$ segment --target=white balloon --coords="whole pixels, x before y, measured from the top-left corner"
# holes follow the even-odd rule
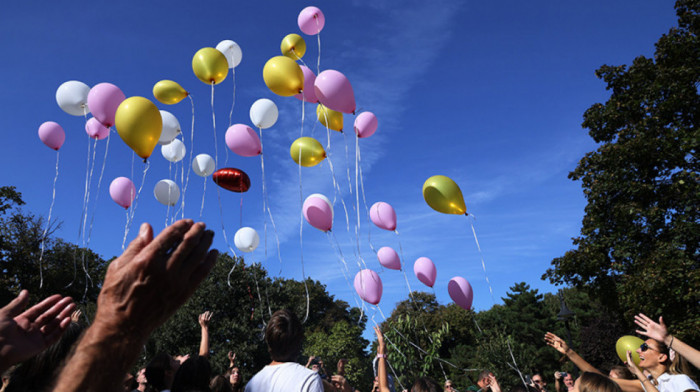
[[[276,123],[279,114],[278,109],[274,102],[268,99],[263,98],[254,102],[250,109],[250,117],[253,124],[258,128],[265,129],[272,127]]]
[[[160,113],[162,118],[162,131],[159,139],[158,144],[162,145],[166,145],[173,141],[177,135],[181,133],[181,127],[178,120],[174,115],[169,112],[160,109]]]
[[[90,112],[87,105],[87,98],[90,91],[90,87],[84,83],[79,81],[71,80],[60,85],[56,92],[56,100],[60,108],[70,115],[79,116],[83,116]]]
[[[329,199],[324,195],[323,194],[315,193],[317,194],[312,194],[308,196],[305,200],[309,199],[314,197],[319,198],[325,201],[330,207],[332,215],[332,218],[334,218],[334,212],[333,205]]]
[[[183,142],[178,139],[173,139],[169,144],[161,146],[161,152],[164,158],[169,161],[174,163],[178,162],[184,158],[186,154],[186,148]]]
[[[234,68],[239,65],[242,59],[242,52],[240,46],[235,42],[231,40],[224,40],[217,44],[216,49],[223,53],[227,60],[230,68]]]
[[[236,247],[243,252],[251,252],[255,250],[259,244],[260,239],[258,234],[253,228],[247,227],[243,227],[237,231],[234,238],[234,242]]]
[[[157,200],[162,204],[168,206],[174,206],[177,202],[179,198],[180,194],[180,190],[176,183],[171,180],[165,179],[157,183],[154,189],[154,195]]]
[[[198,154],[194,159],[192,163],[192,169],[197,175],[202,177],[206,177],[212,174],[215,170],[215,161],[210,155],[206,154]]]

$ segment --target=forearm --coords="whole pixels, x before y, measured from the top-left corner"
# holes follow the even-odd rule
[[[672,335],[667,335],[663,342],[670,348],[671,348],[687,360],[694,366],[700,370],[700,352]]]
[[[644,388],[642,387],[642,383],[638,380],[631,380],[615,378],[612,378],[613,381],[618,384],[623,392],[644,392]],[[659,392],[648,380],[643,384],[645,384],[646,392]]]
[[[561,385],[559,379],[555,379],[555,390],[556,392],[560,392],[561,390]]]
[[[137,358],[145,339],[134,339],[133,334],[123,333],[112,329],[102,328],[94,323],[85,333],[72,354],[67,361],[58,378],[54,392],[87,391],[119,391],[125,374]]]
[[[569,348],[566,353],[566,355],[581,371],[594,372],[592,373],[604,374],[601,372],[590,364],[584,359],[578,355],[575,351]]]
[[[202,328],[201,331],[201,338],[199,350],[199,356],[206,357],[208,357],[209,353],[209,337],[208,328]]]
[[[378,358],[378,372],[379,392],[390,392],[387,373],[386,364],[386,358]]]

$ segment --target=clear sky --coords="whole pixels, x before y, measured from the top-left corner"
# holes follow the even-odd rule
[[[605,101],[608,93],[593,73],[601,64],[629,64],[637,55],[653,55],[654,42],[675,23],[675,12],[670,1],[415,1],[258,1],[130,1],[6,2],[0,15],[0,87],[0,129],[2,133],[0,185],[14,185],[21,191],[31,213],[48,215],[57,154],[43,145],[36,135],[40,123],[51,120],[60,123],[68,135],[61,151],[53,219],[64,222],[57,234],[69,241],[87,243],[87,238],[78,237],[85,185],[88,142],[84,129],[85,118],[67,115],[56,105],[55,90],[66,80],[79,80],[91,86],[101,82],[116,83],[128,97],[140,95],[155,101],[151,92],[154,84],[163,79],[175,80],[191,93],[195,105],[194,152],[215,155],[210,88],[194,77],[190,61],[197,50],[230,38],[241,46],[244,58],[235,73],[235,105],[231,122],[250,124],[249,107],[257,98],[271,98],[281,110],[278,124],[264,131],[265,165],[269,203],[281,244],[281,258],[277,256],[274,232],[268,220],[267,243],[244,259],[263,263],[271,275],[301,279],[301,252],[307,275],[326,284],[331,293],[355,306],[356,296],[344,278],[339,258],[327,235],[304,223],[301,247],[299,223],[300,205],[298,167],[289,156],[289,146],[302,130],[302,106],[299,100],[277,96],[265,88],[261,70],[268,59],[279,54],[280,41],[287,33],[300,33],[296,15],[309,4],[320,7],[327,20],[321,35],[320,69],[338,69],[352,81],[358,108],[376,113],[380,127],[374,136],[359,141],[367,204],[382,200],[394,206],[398,216],[398,236],[370,225],[361,197],[360,254],[369,267],[379,272],[385,286],[380,308],[387,316],[397,302],[407,297],[407,285],[401,272],[382,269],[369,245],[402,247],[410,287],[431,292],[413,276],[412,261],[424,255],[435,262],[438,273],[434,291],[440,303],[448,303],[447,282],[457,274],[469,280],[474,288],[474,308],[484,311],[493,305],[467,217],[438,214],[422,200],[422,183],[433,174],[448,175],[460,185],[476,228],[496,303],[513,283],[523,281],[544,292],[557,289],[540,278],[554,257],[564,254],[579,231],[585,203],[579,184],[566,178],[580,158],[596,146],[581,127],[582,114],[592,103]],[[214,246],[225,252],[222,217],[230,243],[241,224],[253,227],[264,237],[260,159],[235,156],[223,143],[233,96],[232,75],[214,89],[219,161],[246,171],[253,182],[250,191],[241,195],[221,190],[222,216],[215,185],[208,177],[202,220],[217,233]],[[104,176],[99,190],[97,184],[107,142],[98,141],[88,211],[94,224],[88,245],[106,259],[120,254],[126,212],[109,198],[108,187],[113,178],[127,175],[139,188],[144,165],[112,131]],[[355,143],[351,115],[345,115],[345,135],[331,131],[330,156],[341,192],[336,195],[334,230],[352,276],[359,271],[353,210],[355,195],[349,193],[347,169],[354,189]],[[155,148],[128,239],[134,238],[140,222],[149,221],[158,233],[163,227],[169,210],[153,198],[154,184],[176,172]],[[333,182],[327,161],[315,167],[302,169],[302,194],[322,193],[334,200]],[[192,173],[186,195],[185,216],[198,220],[204,180]],[[192,117],[189,101],[170,106],[155,102],[180,120],[188,149]],[[307,104],[302,133],[328,143],[325,129],[315,121],[315,105]],[[319,51],[315,37],[303,35],[307,44],[306,62],[314,69]],[[383,320],[376,308],[366,307],[370,320]],[[344,199],[351,215],[349,229],[340,199]]]

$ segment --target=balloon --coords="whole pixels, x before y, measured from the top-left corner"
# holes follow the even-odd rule
[[[414,272],[416,276],[421,282],[430,287],[433,287],[436,277],[436,268],[433,262],[429,258],[425,257],[420,257],[415,261],[414,266]]]
[[[242,52],[240,46],[235,42],[231,40],[224,40],[217,44],[216,49],[223,53],[228,63],[228,67],[232,69],[239,65],[242,59]]]
[[[259,128],[266,129],[271,127],[276,123],[279,114],[278,109],[274,102],[268,99],[262,98],[254,102],[250,109],[250,117],[252,124]]]
[[[192,165],[192,169],[198,176],[205,177],[210,175],[214,172],[215,168],[215,161],[210,155],[206,154],[198,154],[194,159]]]
[[[123,92],[116,86],[110,83],[100,83],[91,88],[88,96],[87,103],[91,113],[98,120],[107,127],[115,126],[115,116],[117,109],[126,98]]]
[[[90,87],[84,83],[73,80],[71,81],[67,81],[60,85],[56,92],[56,99],[57,103],[62,110],[71,115],[78,116],[83,116],[89,113],[87,102]]]
[[[366,138],[372,136],[375,132],[378,126],[378,122],[376,116],[371,112],[363,112],[357,116],[354,123],[354,129],[357,137],[362,138]]]
[[[381,247],[377,253],[378,259],[381,265],[389,269],[396,270],[401,270],[401,264],[399,256],[393,248],[389,247]]]
[[[310,137],[301,137],[294,141],[290,149],[290,154],[293,160],[298,164],[305,167],[311,167],[316,165],[326,158],[326,154],[321,144],[317,140]]]
[[[302,209],[303,214],[308,223],[314,227],[325,232],[331,230],[333,221],[334,214],[332,205],[328,198],[321,194],[313,194],[308,196],[304,202]]]
[[[623,362],[627,361],[626,351],[631,351],[631,355],[634,362],[638,367],[640,361],[639,354],[635,351],[645,342],[638,337],[634,336],[627,335],[622,337],[617,340],[615,348],[617,353],[619,357]]]
[[[179,122],[175,116],[169,112],[161,110],[159,110],[162,120],[162,129],[161,134],[157,143],[161,145],[166,145],[173,141],[177,135],[181,133],[181,127]]]
[[[146,160],[151,154],[159,140],[162,129],[162,118],[160,113],[155,104],[143,97],[134,96],[124,100],[119,106],[116,113],[115,123],[119,134],[126,144],[135,151],[135,153]]]
[[[186,148],[183,142],[177,139],[173,139],[171,143],[161,146],[161,152],[163,157],[167,160],[173,163],[179,162],[185,157],[186,153]]]
[[[298,26],[302,32],[308,35],[314,35],[319,34],[324,27],[325,23],[325,19],[324,15],[321,10],[316,7],[308,6],[301,11],[298,17]]]
[[[244,157],[251,157],[261,154],[262,148],[260,140],[256,132],[249,126],[242,124],[234,124],[226,130],[225,139],[226,145],[235,153]]]
[[[363,269],[356,274],[354,281],[354,287],[361,299],[371,304],[376,305],[380,302],[383,290],[382,281],[377,273],[368,269]]]
[[[385,230],[394,231],[397,225],[397,219],[396,214],[394,208],[390,204],[383,202],[375,202],[370,209],[370,218],[373,223],[378,227]]]
[[[304,76],[302,71],[298,64],[293,60],[284,56],[276,56],[267,61],[263,70],[263,78],[268,88],[274,93],[281,96],[292,96],[299,93],[303,89],[304,83]]]
[[[245,192],[250,188],[250,180],[247,174],[240,169],[232,168],[222,168],[213,173],[213,179],[215,183],[223,188],[231,191],[240,193]]]
[[[180,85],[176,82],[171,80],[161,80],[154,85],[153,92],[154,97],[161,103],[169,105],[177,104],[190,94]]]
[[[154,189],[154,195],[157,200],[162,204],[168,206],[172,206],[176,205],[180,195],[180,190],[176,183],[168,179],[164,179],[159,181],[156,185]]]
[[[106,127],[97,119],[93,117],[86,122],[85,129],[87,134],[92,138],[97,140],[101,140],[106,138],[109,134],[109,128]]]
[[[60,149],[65,140],[65,133],[62,127],[58,123],[51,121],[47,121],[40,126],[38,130],[38,135],[41,141],[48,147],[57,151]]]
[[[316,112],[319,122],[330,129],[337,131],[342,131],[343,127],[343,115],[341,112],[335,111],[325,107],[321,104],[318,104]]]
[[[283,38],[282,42],[280,47],[282,55],[290,58],[294,60],[298,60],[302,58],[306,51],[306,44],[304,40],[300,35],[296,34],[289,34]]]
[[[134,185],[132,181],[128,178],[124,177],[118,177],[111,182],[109,190],[111,198],[119,205],[126,209],[129,208],[134,199],[136,194],[136,190]]]
[[[304,65],[300,65],[304,80],[303,89],[304,90],[300,93],[293,96],[297,99],[312,103],[317,103],[318,99],[315,94],[314,85],[316,78],[316,76],[311,69]]]
[[[317,77],[314,83],[314,88],[316,96],[323,105],[331,109],[345,113],[354,113],[356,108],[355,98],[353,89],[348,79],[341,72],[334,70],[327,70],[320,73]]]
[[[437,175],[431,177],[426,180],[423,186],[423,196],[429,206],[435,210],[442,213],[459,215],[466,214],[466,207],[462,193],[458,185],[451,179],[442,175]]]
[[[215,48],[205,47],[196,52],[192,60],[192,67],[195,75],[203,82],[207,84],[219,84],[225,79],[228,73],[229,65],[223,53]]]
[[[256,249],[259,244],[260,239],[258,234],[253,228],[247,227],[241,227],[235,234],[234,239],[234,243],[237,248],[243,252],[252,252]]]
[[[472,288],[470,284],[465,278],[457,276],[451,279],[448,284],[448,292],[453,301],[459,306],[466,310],[470,310],[473,300],[473,292]]]

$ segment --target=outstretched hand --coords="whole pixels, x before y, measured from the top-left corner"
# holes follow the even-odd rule
[[[378,345],[377,350],[377,354],[386,354],[386,345],[384,340],[383,335],[379,327],[375,325],[374,329],[377,336],[377,341]]]
[[[6,306],[0,309],[0,370],[4,370],[41,352],[57,341],[71,322],[70,315],[75,307],[70,297],[63,298],[59,295],[51,296],[23,312],[29,301],[29,294],[27,290],[22,290],[18,296]]]
[[[567,354],[569,348],[566,342],[562,339],[556,335],[550,332],[547,332],[544,338],[546,343],[558,351],[563,354]]]
[[[661,342],[664,342],[668,334],[667,328],[664,322],[662,317],[659,317],[659,323],[655,322],[644,314],[641,313],[635,316],[635,323],[643,330],[636,330],[636,333],[643,335]]]
[[[213,314],[213,312],[209,311],[205,311],[205,312],[199,315],[198,319],[199,323],[202,328],[208,328],[208,326]]]

